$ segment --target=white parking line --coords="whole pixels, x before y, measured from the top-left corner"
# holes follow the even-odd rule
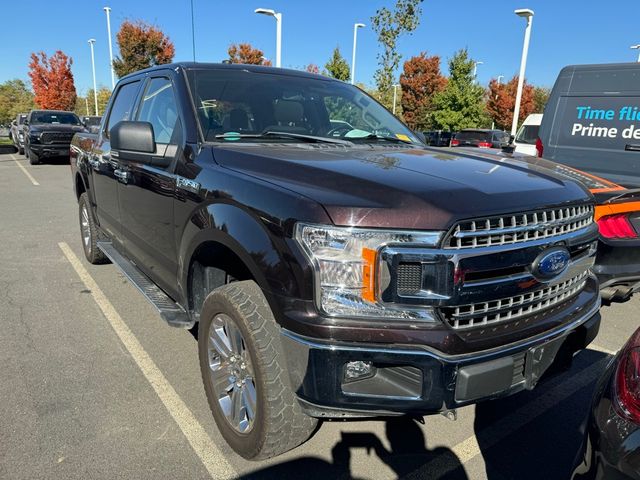
[[[459,464],[447,456],[439,456],[415,470],[404,478],[409,479],[439,478],[472,460],[477,456],[482,454],[482,450],[486,450],[492,447],[534,420],[554,408],[561,402],[568,398],[597,379],[602,372],[607,359],[601,360],[582,370],[531,402],[506,415],[482,431],[483,443],[481,450],[477,437],[474,435],[457,444],[451,449],[459,461]]]
[[[10,154],[11,157],[15,162],[32,183],[35,187],[41,185],[35,179],[26,169],[15,157],[13,154]]]
[[[617,354],[617,352],[609,349],[605,347],[591,343],[588,347],[588,349],[608,354],[613,356]]]
[[[224,457],[222,453],[212,440],[148,354],[77,257],[66,242],[59,242],[59,246],[106,318],[166,408],[177,424],[213,479],[229,479],[237,477],[237,473]]]

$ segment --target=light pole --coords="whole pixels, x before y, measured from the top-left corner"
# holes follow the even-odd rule
[[[276,35],[276,67],[281,68],[281,44],[282,22],[282,14],[276,12],[272,9],[256,8],[253,13],[261,14],[274,17],[276,20],[276,26],[277,30]]]
[[[401,87],[400,86],[399,84],[395,84],[393,85],[392,85],[394,90],[393,101],[393,107],[392,112],[395,116],[396,112],[397,94],[397,87]]]
[[[504,78],[504,75],[499,75],[497,78],[497,84],[500,85],[501,85],[501,79]]]
[[[638,44],[630,46],[631,49],[637,49],[638,51],[638,57],[637,62],[640,62],[640,44]]]
[[[107,26],[109,45],[110,67],[111,74],[112,90],[115,88],[115,80],[113,64],[112,38],[111,36],[110,15],[111,7],[103,7],[104,12],[105,10],[107,21]]]
[[[501,84],[501,79],[504,78],[504,75],[498,75],[497,80],[497,85],[500,86]],[[495,123],[492,119],[492,124],[491,129],[493,130],[495,127]],[[497,92],[495,98],[497,100],[499,96]]]
[[[94,43],[97,41],[94,39],[89,39],[88,42],[90,44],[91,52],[93,79],[94,101],[95,107],[95,115],[98,116],[98,102],[97,98],[96,75],[95,70],[94,47]]]
[[[194,17],[194,13],[193,0],[190,1],[191,13],[191,17],[192,37],[192,46],[193,60],[195,63],[195,36]]]
[[[484,63],[481,61],[474,61],[474,65],[473,74],[474,80],[477,84],[477,67],[478,65],[482,65]]]
[[[511,131],[511,135],[515,136],[517,131],[519,113],[525,74],[527,57],[531,31],[532,20],[534,13],[531,9],[518,9],[513,12],[517,15],[526,19],[526,24],[521,62],[515,103]]]
[[[357,35],[357,31],[359,28],[363,28],[367,25],[360,23],[355,23],[353,31],[353,49],[352,53],[351,76],[351,84],[355,84],[355,69],[356,55]]]

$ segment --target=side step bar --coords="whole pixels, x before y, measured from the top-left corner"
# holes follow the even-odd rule
[[[97,246],[158,311],[160,315],[169,325],[180,328],[192,328],[195,322],[190,317],[181,306],[176,303],[143,273],[130,261],[121,255],[114,247],[111,242],[97,242]]]

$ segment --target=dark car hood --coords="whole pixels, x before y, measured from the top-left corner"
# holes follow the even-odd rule
[[[84,127],[78,125],[56,124],[31,124],[28,129],[32,132],[43,132],[47,131],[62,132],[81,132],[85,131]]]
[[[529,210],[566,203],[587,201],[590,195],[584,188],[565,177],[556,175],[549,170],[524,163],[517,164],[486,158],[476,158],[459,153],[452,154],[414,148],[371,148],[366,146],[350,148],[311,144],[279,145],[244,145],[213,147],[214,160],[221,166],[254,176],[306,196],[320,203],[336,225],[417,229],[446,229],[459,219]]]

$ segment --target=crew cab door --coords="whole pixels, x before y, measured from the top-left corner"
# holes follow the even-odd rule
[[[174,199],[176,180],[174,173],[177,157],[181,154],[184,137],[174,90],[170,77],[159,72],[156,76],[151,76],[146,82],[137,112],[134,118],[135,122],[145,122],[152,127],[155,151],[146,154],[118,151],[119,167],[116,173],[118,180],[118,198],[120,209],[122,230],[126,252],[147,275],[170,295],[176,295],[177,249],[174,232]]]
[[[117,193],[118,182],[114,173],[118,167],[117,159],[111,158],[111,150],[109,134],[109,129],[122,120],[128,120],[133,113],[137,96],[142,82],[138,80],[119,85],[112,101],[107,118],[92,150],[89,154],[88,162],[91,169],[90,182],[93,193],[93,200],[98,221],[100,226],[108,235],[113,242],[121,245],[122,241],[120,225],[121,223]]]

